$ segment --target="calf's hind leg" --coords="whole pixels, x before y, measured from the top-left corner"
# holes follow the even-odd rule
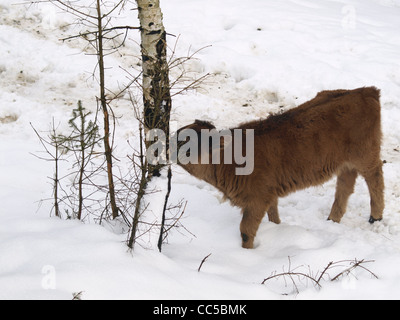
[[[335,196],[335,200],[332,207],[328,220],[331,220],[335,222],[339,223],[341,219],[346,211],[348,200],[350,196],[354,191],[354,187],[357,176],[358,175],[356,169],[344,168],[338,175],[337,179],[337,183]]]
[[[384,181],[382,169],[382,164],[380,161],[379,165],[372,170],[367,173],[363,175],[367,183],[370,195],[370,199],[371,213],[369,221],[371,223],[382,220],[384,207]]]

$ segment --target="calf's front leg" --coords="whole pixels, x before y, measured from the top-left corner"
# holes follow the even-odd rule
[[[254,241],[257,231],[262,220],[265,215],[267,208],[268,210],[269,219],[273,222],[278,223],[280,222],[278,213],[277,208],[277,201],[267,206],[262,205],[258,205],[255,203],[247,207],[242,210],[243,215],[242,220],[240,225],[240,229],[242,241],[242,247],[245,248],[250,249],[254,247]]]

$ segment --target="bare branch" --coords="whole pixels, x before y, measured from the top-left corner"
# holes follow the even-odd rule
[[[89,31],[84,33],[80,33],[77,35],[71,36],[64,38],[60,39],[61,41],[65,41],[81,37],[85,38],[90,35],[94,35],[96,38],[98,35],[99,31]],[[103,29],[103,33],[107,33],[116,30],[136,30],[140,29],[140,27],[124,26],[119,26],[115,27],[107,28]],[[117,35],[112,38],[114,38],[119,35]]]

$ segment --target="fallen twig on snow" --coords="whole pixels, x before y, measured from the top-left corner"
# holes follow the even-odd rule
[[[288,257],[289,263],[287,272],[285,269],[280,273],[274,272],[268,277],[263,280],[260,284],[265,284],[269,281],[273,279],[278,279],[283,278],[286,286],[286,279],[289,278],[293,285],[294,291],[297,295],[300,292],[298,286],[303,280],[310,280],[317,289],[321,289],[323,280],[328,277],[330,282],[336,281],[342,277],[347,276],[351,274],[357,279],[352,272],[357,268],[361,268],[370,274],[374,278],[378,279],[377,275],[364,266],[368,263],[374,262],[374,260],[360,260],[356,259],[352,260],[342,260],[334,262],[332,261],[328,263],[322,272],[316,271],[315,276],[308,265],[308,272],[301,272],[295,271],[305,266],[301,265],[293,269],[292,268],[290,257]],[[334,268],[338,268],[341,267],[346,267],[338,273],[332,277],[330,275],[328,272]]]

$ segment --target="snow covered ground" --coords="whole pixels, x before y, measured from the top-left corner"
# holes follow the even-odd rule
[[[269,113],[287,109],[313,98],[319,90],[341,88],[346,89],[374,85],[381,89],[382,114],[384,135],[382,153],[384,164],[386,206],[384,221],[369,225],[369,197],[366,185],[360,177],[341,225],[326,221],[334,195],[335,179],[322,186],[301,191],[280,200],[281,226],[263,221],[258,233],[254,250],[242,249],[239,233],[240,211],[221,201],[221,195],[211,187],[175,167],[171,203],[183,198],[188,201],[182,224],[191,232],[172,232],[162,252],[138,246],[132,255],[125,246],[126,234],[120,234],[98,225],[49,217],[50,203],[38,207],[38,200],[50,197],[51,187],[47,178],[53,173],[50,164],[31,156],[41,148],[29,122],[39,130],[48,130],[53,117],[63,123],[80,99],[88,109],[95,107],[96,84],[91,75],[95,66],[95,57],[82,53],[82,42],[76,41],[62,43],[59,39],[77,32],[77,27],[70,26],[71,18],[49,4],[23,5],[14,0],[0,0],[0,299],[71,299],[74,292],[81,292],[84,299],[400,299],[400,127],[400,62],[400,0],[247,0],[175,0],[161,1],[167,32],[180,37],[176,49],[177,56],[200,50],[186,68],[197,77],[209,72],[213,74],[199,89],[173,98],[173,119],[184,125],[196,119],[212,120],[218,128],[225,128],[244,121],[266,117]],[[293,294],[293,285],[279,281],[260,283],[274,272],[288,271],[289,257],[292,268],[305,266],[297,270],[318,273],[331,261],[359,259],[372,260],[367,266],[379,279],[360,269],[336,282],[325,281],[319,290],[303,279],[299,285],[299,294]],[[129,68],[136,65],[140,54],[138,33],[132,32],[121,56],[109,56],[107,82],[116,88],[127,79],[120,67]],[[129,103],[122,101],[116,109],[119,124],[116,143],[121,153],[128,153],[127,139],[135,140],[134,115]],[[131,11],[130,24],[138,25],[135,11]],[[169,45],[173,47],[177,37],[169,36]],[[201,260],[211,253],[198,273]]]

